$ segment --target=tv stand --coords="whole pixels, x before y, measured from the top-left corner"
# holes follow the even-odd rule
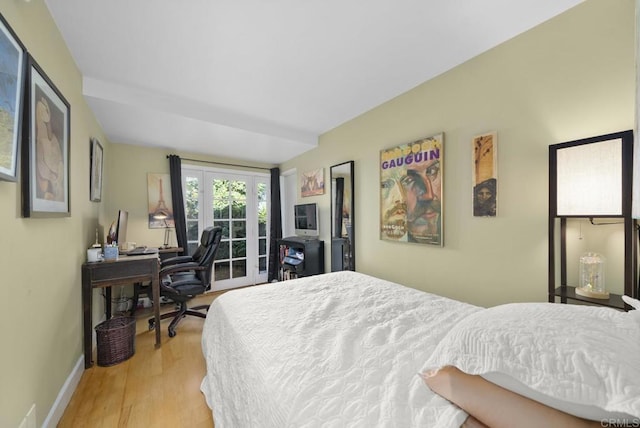
[[[313,237],[307,237],[295,236],[281,239],[278,241],[279,249],[279,271],[278,280],[283,280],[292,279],[324,273],[324,242]]]

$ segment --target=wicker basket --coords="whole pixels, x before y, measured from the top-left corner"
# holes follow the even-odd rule
[[[115,365],[130,358],[135,352],[135,340],[136,322],[134,317],[116,317],[103,322],[99,324],[95,327],[97,340],[97,364],[100,366],[110,366]]]

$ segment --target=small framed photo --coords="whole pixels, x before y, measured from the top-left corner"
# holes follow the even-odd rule
[[[0,14],[0,64],[2,65],[0,73],[1,77],[0,82],[0,180],[11,181],[17,181],[17,175],[19,160],[19,150],[21,138],[23,111],[23,98],[25,71],[25,48],[2,16]]]
[[[473,216],[478,217],[496,217],[497,213],[497,193],[498,187],[497,164],[497,132],[491,132],[484,134],[475,136],[472,140],[472,170]]]
[[[304,197],[319,195],[324,194],[324,168],[320,168],[315,170],[303,173],[300,180],[300,184],[301,196]]]
[[[92,138],[90,142],[91,146],[90,163],[90,201],[99,202],[101,201],[102,187],[103,161],[103,148],[98,139]]]
[[[70,105],[33,58],[29,54],[27,72],[26,101],[27,111],[24,119],[28,125],[27,132],[23,135],[22,158],[22,217],[63,217],[70,216],[70,193],[69,170],[70,138]]]

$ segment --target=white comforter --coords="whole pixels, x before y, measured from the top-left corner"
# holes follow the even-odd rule
[[[354,272],[339,272],[227,292],[212,303],[201,339],[208,372],[200,386],[213,413],[216,428],[385,427],[434,427],[439,420],[458,427],[467,415],[429,390],[419,377],[418,373],[438,343],[457,322],[480,308]]]

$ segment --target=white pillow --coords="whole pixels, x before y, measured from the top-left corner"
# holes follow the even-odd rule
[[[626,295],[623,295],[622,298],[623,301],[637,310],[640,309],[640,300],[634,299]]]
[[[500,386],[572,415],[593,420],[615,419],[638,422],[640,417],[640,316],[640,311],[623,312],[608,308],[548,303],[518,303],[499,306],[471,314],[455,326],[439,344],[421,372],[438,369],[445,366],[454,366],[468,374],[479,375]]]

